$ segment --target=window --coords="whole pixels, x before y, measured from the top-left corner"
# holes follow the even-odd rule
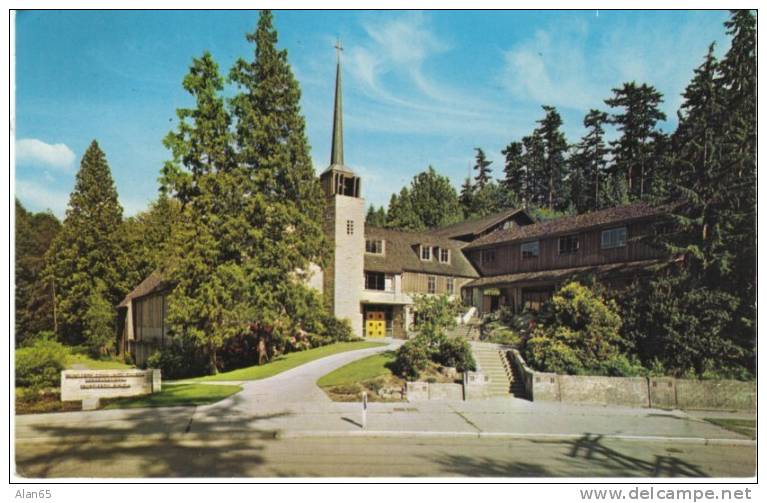
[[[354,233],[354,221],[352,220],[347,220],[346,223],[346,229],[347,235],[353,235]]]
[[[621,228],[608,229],[601,232],[601,249],[608,249],[622,247],[626,245],[627,233],[627,227],[619,227]]]
[[[439,261],[442,263],[449,263],[450,261],[450,254],[448,249],[446,249],[442,248],[441,250],[440,248]]]
[[[377,254],[384,254],[384,240],[366,240],[366,253]]]
[[[427,292],[430,294],[435,294],[436,292],[436,277],[434,276],[428,276],[427,288]]]
[[[538,240],[533,242],[523,243],[521,246],[521,250],[522,258],[525,259],[531,258],[535,258],[539,256],[539,244]]]
[[[431,260],[431,247],[421,245],[421,260]]]
[[[454,293],[454,278],[447,278],[446,288],[448,296],[449,295],[453,295]]]
[[[559,254],[569,254],[576,253],[579,248],[579,241],[577,235],[572,235],[568,236],[564,236],[559,238],[558,242]]]
[[[493,264],[495,261],[495,250],[489,249],[491,250],[482,250],[481,255],[481,263],[482,265]]]
[[[378,290],[382,291],[386,290],[386,276],[384,273],[372,272],[365,272],[365,290]]]

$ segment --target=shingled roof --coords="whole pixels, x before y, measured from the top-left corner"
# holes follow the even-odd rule
[[[159,271],[154,271],[148,276],[123,299],[117,307],[119,308],[128,306],[132,299],[142,297],[150,294],[159,291],[169,288],[170,284],[168,282],[164,281]]]
[[[466,220],[457,223],[431,230],[429,232],[434,235],[446,238],[455,238],[459,236],[473,235],[477,235],[512,216],[519,213],[525,216],[531,223],[535,221],[524,209],[515,208],[511,208],[488,216]]]
[[[478,277],[478,273],[460,250],[467,243],[437,236],[429,232],[413,232],[365,226],[365,239],[380,239],[385,241],[383,255],[364,253],[364,270],[369,271],[391,273],[399,273],[406,271],[474,278]],[[450,264],[440,263],[435,256],[432,260],[426,261],[420,259],[418,245],[444,248],[450,250]]]
[[[545,237],[553,237],[560,234],[564,234],[587,229],[648,218],[667,212],[667,208],[654,206],[644,202],[639,202],[633,204],[605,209],[593,212],[559,218],[540,222],[530,225],[498,230],[480,238],[467,245],[466,249],[472,249],[494,244],[528,240]]]
[[[651,271],[671,263],[673,261],[666,259],[651,259],[642,261],[624,262],[557,269],[525,272],[483,277],[469,282],[466,287],[475,287],[509,286],[515,284],[550,282],[559,282],[570,277],[587,275],[608,276],[617,276],[622,274],[635,273],[639,271]]]

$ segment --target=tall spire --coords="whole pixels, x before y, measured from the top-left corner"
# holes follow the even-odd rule
[[[344,166],[343,141],[343,127],[342,104],[341,71],[340,56],[343,49],[339,40],[335,46],[337,53],[337,67],[335,93],[334,114],[332,140],[331,165]]]

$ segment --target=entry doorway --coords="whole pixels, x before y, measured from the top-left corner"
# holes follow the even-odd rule
[[[386,319],[385,312],[381,311],[367,311],[366,316],[366,336],[369,338],[384,338],[386,334]]]

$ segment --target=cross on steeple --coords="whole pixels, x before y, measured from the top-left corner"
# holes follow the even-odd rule
[[[340,53],[344,50],[342,45],[340,39],[337,39],[337,41],[334,47],[336,49],[337,55],[337,59],[340,60]]]

